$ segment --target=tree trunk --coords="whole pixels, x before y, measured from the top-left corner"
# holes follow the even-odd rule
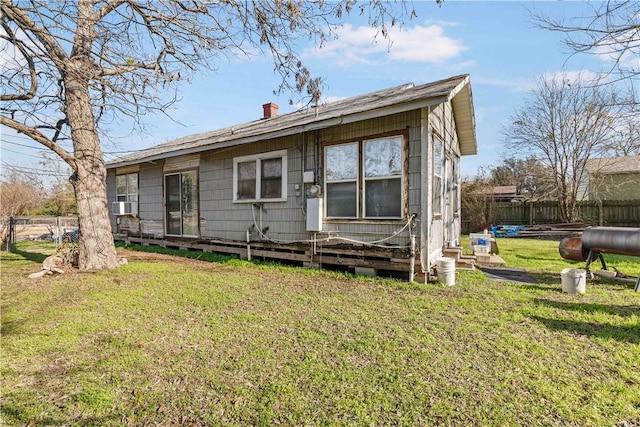
[[[89,94],[88,83],[81,76],[87,74],[70,72],[65,80],[66,107],[74,148],[75,172],[71,179],[76,198],[79,216],[79,270],[96,270],[117,268],[118,264],[109,215],[106,186],[106,170]],[[79,72],[83,68],[83,64],[79,61],[73,64]]]
[[[114,243],[109,216],[106,188],[106,169],[104,164],[100,165],[78,161],[78,179],[73,183],[77,202],[79,217],[79,270],[90,270],[113,269],[119,266]]]

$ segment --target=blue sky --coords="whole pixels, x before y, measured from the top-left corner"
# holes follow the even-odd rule
[[[466,2],[447,0],[440,7],[430,0],[413,2],[418,16],[398,31],[391,32],[393,44],[389,50],[385,41],[372,42],[372,31],[360,17],[350,17],[339,32],[340,38],[319,51],[310,46],[302,47],[303,60],[312,73],[325,79],[324,100],[332,100],[374,91],[409,82],[420,84],[464,73],[470,74],[475,107],[478,155],[462,157],[462,174],[468,176],[475,175],[479,167],[493,165],[499,162],[502,149],[501,129],[515,109],[521,106],[540,75],[562,72],[596,71],[608,66],[602,58],[584,55],[570,56],[560,42],[561,35],[535,28],[527,9],[565,18],[588,15],[594,5],[583,2],[490,2],[480,1]],[[107,160],[116,157],[118,151],[136,150],[188,135],[259,119],[262,114],[262,103],[273,102],[279,104],[281,114],[296,110],[288,102],[291,94],[273,95],[279,81],[269,57],[256,57],[219,63],[217,71],[202,73],[180,86],[181,101],[170,110],[175,122],[163,116],[147,117],[147,134],[131,133],[126,123],[113,127],[111,133],[118,146],[105,146]],[[41,150],[38,145],[19,135],[11,135],[3,128],[2,169],[8,164],[36,168]]]

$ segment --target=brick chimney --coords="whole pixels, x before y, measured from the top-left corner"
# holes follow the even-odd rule
[[[272,102],[265,104],[263,104],[263,119],[266,119],[274,117],[278,115],[278,111],[279,107],[278,105]]]

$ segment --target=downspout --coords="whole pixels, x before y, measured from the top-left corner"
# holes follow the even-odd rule
[[[430,151],[430,106],[421,108],[421,154],[420,181],[421,185],[420,228],[420,261],[422,270],[425,274],[425,283],[428,282],[430,269],[430,249],[429,240],[431,223],[432,205],[430,202],[432,194],[431,188],[430,169],[430,162],[431,158]]]

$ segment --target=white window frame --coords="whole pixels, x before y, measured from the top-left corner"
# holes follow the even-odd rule
[[[121,202],[138,202],[139,188],[139,176],[137,172],[133,173],[116,175],[116,201]],[[118,180],[122,177],[124,177],[126,183],[125,186],[126,188],[125,193],[119,193],[119,189]],[[132,190],[129,186],[129,177],[134,175],[136,176],[136,187],[135,192],[131,191]]]
[[[283,202],[287,200],[287,150],[281,150],[245,156],[235,157],[233,160],[233,203],[277,202]],[[281,197],[277,198],[265,198],[261,197],[261,181],[262,173],[261,162],[264,160],[275,159],[281,158]],[[239,178],[238,165],[246,162],[255,162],[256,168],[256,186],[255,191],[256,197],[252,199],[238,199],[238,180]]]
[[[328,209],[329,201],[325,199],[324,208],[324,214],[326,218],[335,219],[358,219],[360,208],[360,175],[358,172],[361,164],[359,150],[360,152],[360,141],[351,141],[346,143],[334,144],[325,147],[324,154],[324,190],[325,198],[328,193],[327,187],[331,184],[348,183],[356,182],[356,191],[355,195],[356,201],[356,209],[355,216],[328,216]],[[327,158],[326,158],[328,149],[334,147],[347,146],[352,145],[356,146],[356,175],[355,179],[353,178],[330,181],[327,178]]]
[[[363,219],[400,219],[403,217],[404,207],[404,193],[403,189],[404,183],[404,137],[401,135],[395,135],[393,136],[383,137],[364,140],[361,143],[361,154],[360,165],[362,169],[362,173],[363,185],[361,197],[362,198],[363,214]],[[399,139],[401,144],[400,161],[401,164],[400,175],[392,175],[366,178],[366,166],[365,162],[366,150],[366,144],[370,142],[392,140],[395,139]],[[367,201],[366,187],[368,182],[379,180],[389,180],[392,179],[396,179],[400,181],[400,216],[368,216],[366,211]]]
[[[326,219],[333,219],[368,220],[394,220],[404,218],[405,214],[406,195],[404,190],[405,180],[405,135],[401,134],[392,135],[328,145],[324,151],[324,194],[327,195],[327,187],[329,184],[345,182],[356,182],[356,215],[352,217],[337,217],[328,215],[328,209],[329,201],[325,200],[324,206]],[[395,175],[366,178],[365,170],[365,144],[369,142],[373,142],[381,140],[389,140],[399,138],[401,142],[401,171],[400,176]],[[400,216],[367,216],[366,211],[366,185],[367,181],[383,180],[381,179],[399,179],[401,191],[400,196]],[[333,147],[348,145],[357,145],[356,169],[358,172],[355,179],[338,180],[329,182],[326,178],[327,176],[327,149]]]

